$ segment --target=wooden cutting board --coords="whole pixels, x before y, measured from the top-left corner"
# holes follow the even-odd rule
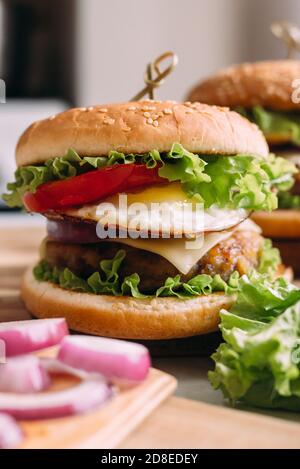
[[[22,422],[21,426],[24,432],[25,436],[20,448],[25,449],[60,449],[83,448],[114,448],[119,445],[130,432],[137,426],[164,400],[176,389],[176,380],[170,375],[155,369],[151,369],[149,376],[143,383],[128,390],[122,390],[104,406],[97,410],[81,415],[55,419]],[[55,388],[61,388],[74,384],[74,378],[58,377],[55,381]]]
[[[176,389],[176,380],[170,375],[152,368],[149,376],[145,382],[129,390],[123,390],[103,408],[86,414],[72,417],[21,423],[26,436],[20,448],[113,448],[120,444],[127,435],[137,426],[165,399]],[[30,315],[25,309],[19,297],[19,288],[20,278],[27,265],[33,262],[38,258],[38,246],[45,234],[45,229],[36,227],[24,227],[8,228],[1,226],[0,233],[0,321],[18,320],[29,319]],[[67,378],[56,380],[56,387],[64,386]]]

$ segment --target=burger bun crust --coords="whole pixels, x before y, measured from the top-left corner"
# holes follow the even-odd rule
[[[265,237],[269,237],[273,239],[300,239],[300,210],[286,209],[278,209],[272,212],[265,212],[261,211],[253,213],[252,217],[251,217],[254,222],[262,228],[262,232]]]
[[[201,82],[192,89],[188,95],[188,99],[192,101],[200,101],[205,103],[212,104],[234,108],[240,106],[247,108],[251,108],[256,105],[259,105],[266,108],[281,111],[300,111],[300,103],[292,99],[293,93],[297,92],[292,85],[295,79],[300,78],[300,61],[296,60],[278,60],[276,61],[265,61],[250,63],[245,63],[229,67]]]
[[[41,164],[52,158],[65,155],[68,149],[72,148],[81,156],[107,156],[110,151],[114,150],[128,154],[132,153],[143,154],[155,149],[161,152],[168,152],[175,142],[182,144],[187,150],[195,153],[232,155],[239,154],[249,154],[267,158],[268,146],[261,132],[256,125],[229,109],[197,103],[178,103],[171,101],[149,101],[130,102],[118,104],[99,105],[87,108],[74,108],[51,117],[34,123],[23,133],[19,140],[16,151],[16,159],[18,167],[33,164]]]

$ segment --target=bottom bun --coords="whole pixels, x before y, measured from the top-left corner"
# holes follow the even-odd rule
[[[70,328],[75,331],[102,336],[129,339],[154,340],[189,337],[214,331],[218,329],[219,313],[222,308],[230,308],[234,302],[236,296],[219,293],[183,300],[172,298],[160,298],[138,299],[131,297],[118,297],[76,292],[65,290],[49,282],[40,282],[35,279],[31,268],[25,272],[21,287],[21,296],[28,310],[37,318],[65,317]]]
[[[291,266],[296,276],[300,276],[300,210],[284,209],[280,209],[273,212],[257,212],[252,215],[252,220],[261,227],[263,235],[272,239],[273,246],[279,249],[282,260],[285,265]]]
[[[272,212],[256,212],[251,216],[252,220],[260,226],[265,237],[269,237],[273,239],[280,238],[287,239],[300,239],[300,210],[286,209],[279,209]]]

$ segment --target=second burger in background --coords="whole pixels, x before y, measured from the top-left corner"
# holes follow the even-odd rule
[[[135,339],[162,339],[186,337],[217,330],[220,309],[233,305],[240,275],[261,272],[273,277],[283,273],[278,253],[261,235],[257,226],[247,219],[251,212],[258,210],[273,210],[277,205],[276,191],[291,183],[294,166],[286,160],[269,155],[267,144],[259,129],[242,116],[227,109],[198,103],[192,104],[150,100],[73,109],[33,124],[20,138],[16,153],[18,169],[5,200],[11,206],[24,206],[30,212],[42,213],[48,220],[48,235],[40,250],[41,262],[27,270],[22,285],[22,297],[28,309],[37,317],[65,316],[71,329],[106,336]],[[137,226],[140,236],[131,230],[134,219],[120,202],[126,197],[127,205],[149,209],[150,219],[144,210]],[[179,237],[179,213],[187,206],[191,208],[188,229]],[[162,216],[154,204],[163,205],[170,217]],[[104,206],[110,209],[104,216],[101,210]],[[118,215],[118,223],[111,218],[114,213]],[[196,211],[197,205],[201,205],[201,214]]]
[[[275,245],[280,249],[284,262],[292,266],[296,274],[300,275],[300,88],[299,84],[300,74],[300,61],[294,60],[279,60],[277,61],[266,61],[236,65],[221,71],[198,84],[189,94],[187,98],[193,101],[201,101],[205,103],[226,106],[237,111],[258,125],[264,134],[272,152],[284,157],[295,164],[299,171],[294,174],[295,183],[292,187],[288,181],[285,187],[283,179],[281,190],[278,195],[279,210],[271,213],[259,212],[253,214],[253,219],[262,227],[264,235],[273,239]]]

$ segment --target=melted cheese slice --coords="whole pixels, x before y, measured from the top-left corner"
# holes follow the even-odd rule
[[[234,230],[210,233],[206,234],[202,237],[195,240],[189,241],[185,239],[133,239],[129,238],[123,239],[118,239],[118,242],[125,244],[132,247],[152,252],[161,256],[168,260],[171,263],[183,274],[187,274],[194,265],[212,248],[222,241],[230,237],[235,230],[255,231],[260,234],[261,230],[252,220],[247,219]]]
[[[168,260],[172,264],[183,274],[187,274],[194,265],[215,245],[231,236],[232,232],[228,231],[226,232],[217,232],[207,234],[200,238],[189,241],[185,239],[134,239],[129,238],[123,239],[118,239],[118,242],[125,244],[132,247],[152,252],[161,256]]]

